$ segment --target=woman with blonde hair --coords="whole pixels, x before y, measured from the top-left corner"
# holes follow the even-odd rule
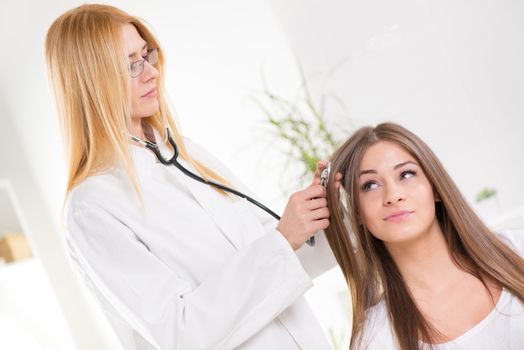
[[[240,183],[210,154],[178,133],[164,95],[164,57],[158,42],[143,22],[114,7],[103,5],[84,5],[66,12],[56,19],[47,32],[45,51],[48,68],[69,152],[69,176],[64,213],[64,223],[70,255],[85,281],[99,301],[125,349],[312,349],[328,349],[329,345],[302,295],[311,285],[311,279],[329,268],[335,263],[323,233],[319,231],[314,247],[302,246],[306,240],[329,224],[325,189],[319,183],[318,171],[311,186],[292,195],[279,222],[256,207],[225,191],[229,185],[245,191]],[[178,156],[177,162],[185,171],[160,163],[176,150]],[[194,180],[201,176],[203,183]]]
[[[346,195],[349,223],[340,215],[341,204],[334,195],[339,191],[334,186],[328,185],[328,204],[332,215],[327,237],[348,284],[353,307],[353,318],[350,349],[399,349],[403,350],[436,349],[443,350],[524,349],[524,230],[494,234],[478,217],[466,202],[438,159],[423,141],[405,128],[393,123],[384,123],[374,127],[362,127],[332,154],[332,173],[341,172],[341,183]]]

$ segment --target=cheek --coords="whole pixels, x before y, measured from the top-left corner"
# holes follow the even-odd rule
[[[416,198],[417,201],[422,210],[426,209],[431,211],[432,209],[434,212],[434,205],[435,199],[432,187],[427,181],[421,181],[415,186],[410,190],[414,193],[409,197]]]
[[[417,212],[418,225],[426,229],[428,225],[432,225],[436,217],[435,198],[432,188],[428,181],[421,181],[420,183],[413,187],[413,192],[410,197]]]
[[[435,218],[436,212],[434,197],[432,190],[430,189],[427,194],[420,206],[423,212],[427,219],[431,221]]]
[[[379,224],[380,218],[378,214],[380,213],[381,201],[372,193],[368,193],[365,195],[359,195],[359,206],[358,211],[361,222],[367,227],[372,230]]]
[[[138,106],[140,98],[139,96],[138,89],[138,85],[136,82],[136,80],[132,80],[130,86],[130,91],[132,108],[135,109],[137,105]]]

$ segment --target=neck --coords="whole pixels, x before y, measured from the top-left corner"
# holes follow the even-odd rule
[[[449,251],[445,240],[444,235],[437,222],[435,222],[426,234],[408,242],[396,243],[385,243],[386,246],[408,286],[412,292],[421,291],[432,291],[449,286],[456,278],[460,278],[464,272],[454,262]]]

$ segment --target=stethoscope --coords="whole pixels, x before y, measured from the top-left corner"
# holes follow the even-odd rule
[[[265,211],[279,221],[281,217],[261,203],[249,196],[241,192],[234,189],[212,181],[207,180],[196,174],[190,171],[179,163],[177,159],[179,155],[178,147],[171,136],[169,128],[166,128],[168,141],[174,149],[174,155],[168,160],[162,155],[157,144],[154,143],[147,140],[143,140],[133,135],[130,135],[132,140],[144,146],[153,152],[160,163],[167,166],[169,165],[173,165],[186,175],[191,178],[197,181],[214,187],[233,194],[250,202]],[[325,188],[329,175],[329,166],[321,173],[321,183]],[[311,236],[306,242],[310,246],[315,246],[315,237]]]

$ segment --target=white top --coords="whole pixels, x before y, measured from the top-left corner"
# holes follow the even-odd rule
[[[276,220],[248,202],[223,196],[213,189],[186,176],[173,166],[158,164],[152,151],[131,145],[145,206],[142,210],[131,185],[122,169],[116,168],[104,174],[89,177],[72,191],[65,208],[65,227],[70,256],[90,289],[95,294],[125,349],[210,350],[240,349],[244,350],[291,349],[326,350],[330,347],[318,323],[302,295],[312,284],[311,279],[336,264],[323,233],[317,233],[315,247],[304,246],[296,253],[275,227]],[[196,145],[186,140],[189,154],[227,178],[234,188],[247,191],[218,161]],[[163,153],[168,156],[167,147],[161,146]],[[191,169],[181,158],[181,164]]]
[[[449,342],[432,346],[436,350],[519,350],[524,349],[524,305],[519,299],[504,288],[494,309],[482,321],[462,335]],[[383,300],[367,311],[367,319],[363,342],[364,348],[368,350],[384,350],[397,348],[391,324],[387,315],[385,301]],[[524,230],[514,230],[501,233],[499,236],[521,255],[524,255]]]

